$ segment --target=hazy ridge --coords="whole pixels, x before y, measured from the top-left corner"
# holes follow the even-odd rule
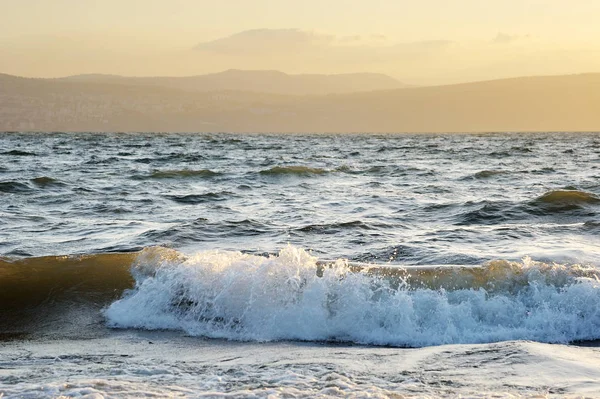
[[[237,132],[448,132],[499,131],[591,131],[600,129],[600,114],[596,111],[600,100],[600,74],[589,74],[519,78],[431,87],[416,87],[358,92],[365,81],[358,79],[352,94],[340,90],[335,94],[296,95],[293,84],[285,94],[269,92],[268,87],[280,87],[275,81],[293,76],[271,71],[255,71],[247,75],[242,71],[227,71],[220,74],[186,78],[129,78],[107,75],[85,75],[61,79],[29,79],[0,74],[0,130],[65,131],[181,131],[204,132],[226,131]],[[313,82],[330,79],[346,90],[350,88],[353,80],[352,75],[295,75]],[[263,83],[271,78],[272,86]]]
[[[338,74],[331,75],[309,74],[290,75],[282,72],[270,70],[241,70],[231,69],[220,73],[183,77],[127,77],[115,75],[92,74],[71,76],[59,79],[66,81],[160,87],[176,89],[193,92],[203,92],[233,90],[292,95],[319,95],[400,88],[408,86],[384,74],[370,73]]]

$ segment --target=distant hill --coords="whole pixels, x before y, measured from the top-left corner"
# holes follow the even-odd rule
[[[232,70],[219,73],[186,77],[126,77],[115,75],[94,74],[70,76],[59,80],[78,82],[162,87],[190,91],[196,91],[201,92],[231,90],[293,95],[311,95],[334,94],[399,88],[408,86],[384,74],[366,73],[327,75],[312,74],[290,75],[278,71],[248,70]]]
[[[0,131],[21,130],[44,131],[173,131],[200,132],[471,132],[494,131],[600,131],[600,73],[562,76],[529,77],[431,87],[407,88],[343,94],[299,96],[231,90],[205,92],[185,90],[160,86],[88,81],[82,77],[75,79],[29,79],[0,74]]]

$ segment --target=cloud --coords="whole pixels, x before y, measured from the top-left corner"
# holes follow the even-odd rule
[[[427,41],[400,43],[393,46],[396,49],[400,51],[421,52],[435,52],[449,48],[455,42],[447,40],[431,40]]]
[[[362,38],[360,35],[355,35],[351,36],[344,36],[337,38],[337,41],[341,43],[354,43],[359,42],[363,39]]]
[[[328,73],[361,72],[365,71],[392,74],[401,78],[406,74],[422,74],[424,69],[443,69],[449,59],[458,59],[461,53],[460,46],[455,42],[447,40],[440,40],[396,42],[382,35],[357,35],[339,36],[297,29],[255,29],[237,33],[229,36],[198,44],[191,53],[202,58],[202,62],[215,68],[228,69],[234,68],[279,70],[291,73]]]
[[[376,41],[387,41],[387,37],[385,35],[381,34],[373,34],[369,37],[373,40]]]
[[[248,56],[259,56],[270,54],[279,56],[292,55],[317,55],[322,59],[334,59],[345,58],[350,55],[354,57],[372,57],[376,58],[387,57],[395,58],[420,54],[424,55],[443,51],[449,47],[453,42],[445,40],[422,41],[418,42],[390,43],[384,35],[378,35],[362,36],[358,35],[348,36],[338,36],[297,29],[255,29],[241,32],[211,41],[198,44],[194,49],[208,54],[221,55]]]
[[[526,39],[530,37],[530,35],[511,35],[501,32],[499,32],[496,37],[492,40],[492,43],[499,44],[506,44],[510,43],[524,39]]]
[[[293,50],[296,51],[304,49],[319,48],[325,47],[331,45],[335,38],[334,36],[296,29],[255,29],[245,31],[223,38],[198,44],[195,48],[196,50],[220,54],[239,55],[254,55]]]

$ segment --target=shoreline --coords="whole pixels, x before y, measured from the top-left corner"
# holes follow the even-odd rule
[[[597,342],[593,347],[537,343],[529,341],[508,341],[490,344],[445,345],[420,348],[397,348],[356,345],[283,341],[260,343],[190,337],[178,332],[121,330],[99,338],[20,341],[4,342],[0,348],[3,370],[0,374],[0,391],[7,399],[19,391],[28,392],[34,387],[40,392],[68,395],[85,392],[111,396],[143,396],[139,393],[163,395],[168,394],[230,396],[248,396],[283,395],[289,390],[309,396],[333,394],[332,387],[338,394],[349,395],[369,392],[374,395],[404,397],[442,396],[456,397],[463,395],[486,397],[493,394],[502,397],[545,395],[592,395],[600,389],[600,350]]]

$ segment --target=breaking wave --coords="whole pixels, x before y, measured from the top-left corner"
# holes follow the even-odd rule
[[[456,343],[478,343],[520,339],[562,343],[600,339],[600,270],[590,266],[543,263],[526,258],[522,262],[492,261],[480,266],[419,266],[403,267],[355,263],[344,260],[322,261],[301,249],[288,246],[276,256],[267,257],[228,251],[204,251],[189,255],[168,248],[150,247],[140,252],[0,260],[0,337],[48,335],[83,337],[96,334],[106,327],[179,330],[194,336],[250,341],[294,340],[354,342],[364,344],[410,347]]]
[[[593,267],[539,263],[526,258],[522,262],[492,261],[480,267],[413,267],[371,266],[343,261],[321,262],[304,250],[288,246],[276,256],[264,257],[225,251],[207,251],[188,256],[172,250],[150,248],[142,251],[131,267],[136,286],[104,311],[110,326],[120,328],[163,329],[181,330],[191,335],[238,340],[270,341],[275,340],[337,341],[409,347],[456,343],[474,343],[521,339],[551,342],[600,339],[600,292],[599,271]]]

